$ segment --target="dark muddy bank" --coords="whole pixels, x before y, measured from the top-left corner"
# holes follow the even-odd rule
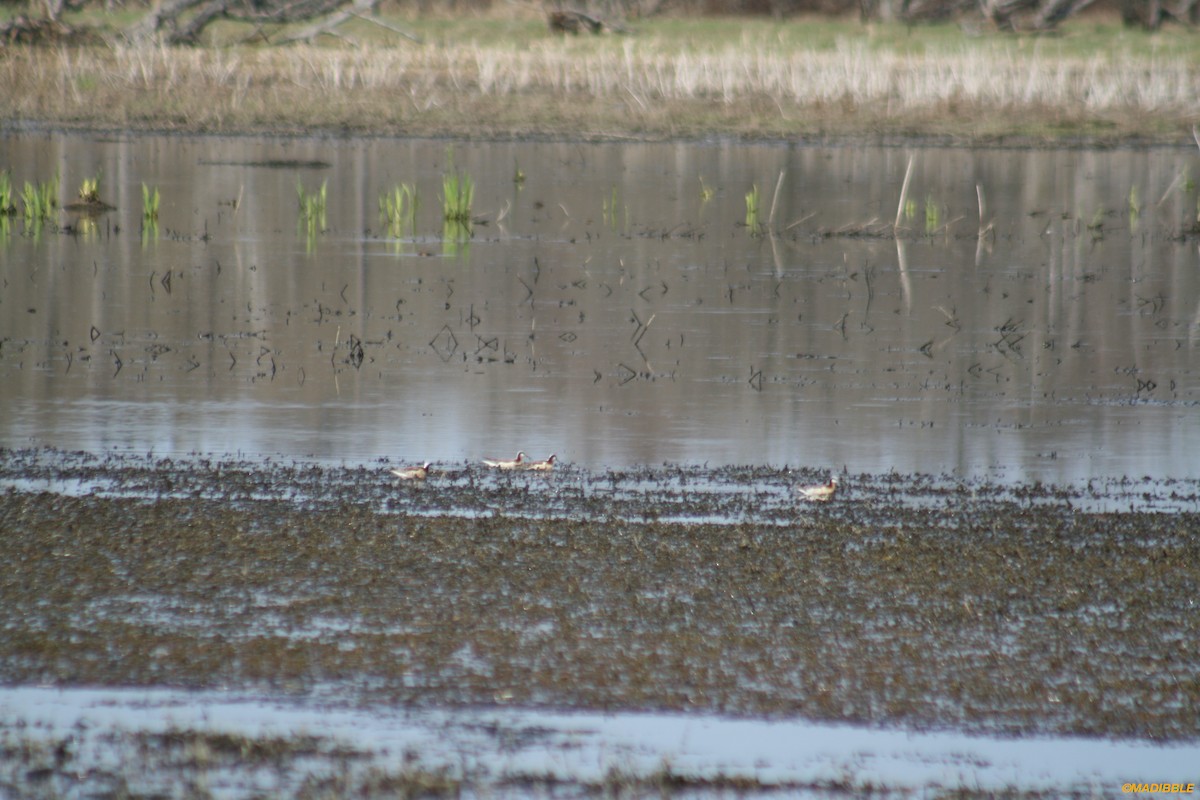
[[[1200,513],[1081,512],[1081,491],[1046,487],[961,486],[926,476],[846,476],[847,490],[827,506],[798,503],[789,487],[816,475],[759,467],[709,469],[666,466],[632,472],[495,475],[468,465],[441,470],[422,485],[396,485],[388,470],[3,451],[0,478],[9,488],[0,498],[0,653],[0,682],[8,684],[159,686],[330,693],[342,702],[438,707],[508,704],[559,709],[688,710],[1008,734],[1074,734],[1166,740],[1196,739],[1200,701]],[[1136,505],[1164,494],[1195,507],[1196,485],[1112,486]]]

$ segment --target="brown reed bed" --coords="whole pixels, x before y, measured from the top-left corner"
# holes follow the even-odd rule
[[[781,138],[855,135],[875,138],[946,137],[970,141],[1070,139],[1111,142],[1133,139],[1188,142],[1200,92],[1200,72],[1186,54],[1119,43],[1105,50],[1045,45],[1011,37],[966,38],[955,31],[916,44],[882,44],[868,28],[833,27],[800,40],[783,35],[786,27],[714,19],[701,33],[667,22],[642,24],[633,36],[553,37],[532,20],[509,35],[486,36],[486,27],[458,28],[422,43],[373,40],[347,44],[281,47],[238,45],[183,48],[113,44],[75,48],[7,48],[0,60],[0,79],[13,90],[0,97],[0,120],[63,126],[219,132],[266,131],[279,132],[334,131],[380,135],[573,136],[586,138],[731,136]]]

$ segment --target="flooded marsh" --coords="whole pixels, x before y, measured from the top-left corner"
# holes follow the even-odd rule
[[[39,225],[5,216],[0,253],[0,560],[0,677],[0,791],[324,796],[343,793],[484,796],[997,793],[1116,796],[1125,780],[1181,779],[1196,761],[1200,556],[1197,210],[1193,150],[1027,151],[712,143],[604,144],[8,134],[0,142],[14,184],[60,178],[62,200],[95,175],[108,210],[91,216],[57,209]],[[448,173],[471,179],[470,213],[446,225],[442,197]],[[559,459],[548,472],[486,469],[482,460],[516,455]],[[830,502],[804,502],[795,489],[837,476]],[[428,477],[401,481],[390,470],[428,463]],[[161,193],[153,225],[147,197]]]
[[[386,723],[417,738],[408,777],[438,776],[496,789],[509,737],[521,728],[520,715],[503,723],[471,772],[442,748],[420,715],[451,713],[453,729],[505,709],[614,714],[635,730],[641,715],[683,714],[696,720],[797,720],[853,723],[865,732],[834,763],[871,744],[872,730],[951,731],[994,739],[955,740],[954,748],[990,748],[1010,736],[1157,742],[1160,756],[1197,739],[1195,709],[1200,699],[1196,589],[1200,587],[1200,521],[1195,513],[1094,513],[1078,510],[1070,493],[992,485],[961,486],[930,476],[849,476],[846,494],[827,504],[798,504],[790,487],[799,476],[761,468],[500,474],[474,465],[435,468],[426,483],[397,485],[384,469],[162,460],[7,450],[2,481],[31,480],[60,491],[9,490],[0,501],[1,556],[19,567],[0,580],[3,636],[0,669],[7,685],[170,688],[185,695],[147,700],[176,720],[175,704],[265,703],[266,711],[225,711],[194,730],[252,737],[239,746],[243,765],[269,760],[270,744],[235,720],[246,714],[314,713],[304,731],[320,743],[288,736],[285,750],[363,749],[364,764],[380,762],[375,746],[323,726],[339,714],[404,709],[417,718]],[[836,788],[827,762],[770,780],[744,761],[734,775],[750,790]],[[61,699],[0,695],[0,702],[32,722]],[[158,730],[132,696],[110,700],[127,716],[123,730]],[[1136,496],[1197,494],[1196,482],[1138,486]],[[558,765],[548,769],[568,784],[605,779]],[[156,774],[209,774],[215,754],[203,769],[169,761]],[[710,773],[681,765],[676,770],[682,788]],[[1078,773],[1052,778],[1055,791],[1077,790]],[[854,791],[870,773],[858,765],[840,791]],[[1144,769],[1150,755],[1135,749],[1121,763]],[[581,723],[557,717],[547,730],[575,731]],[[882,793],[908,785],[886,769]],[[1041,784],[1023,774],[1007,778],[1026,791]],[[510,752],[550,753],[531,741]],[[286,757],[289,781],[307,773]],[[796,731],[795,756],[813,747]],[[719,521],[678,521],[706,511]],[[673,754],[672,735],[652,746]],[[637,787],[656,770],[630,773]],[[778,769],[791,758],[776,752],[770,763]]]

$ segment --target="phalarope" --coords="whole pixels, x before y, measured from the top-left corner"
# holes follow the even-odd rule
[[[524,451],[518,453],[513,460],[507,460],[484,458],[483,462],[486,466],[499,469],[515,469],[522,466],[525,456]]]
[[[836,477],[831,476],[828,482],[820,485],[797,487],[796,491],[805,499],[811,501],[827,502],[833,498],[837,490],[838,484]]]
[[[546,460],[531,462],[521,465],[527,470],[538,471],[548,471],[552,470],[557,458],[556,454],[552,454]]]
[[[394,469],[390,472],[401,480],[422,480],[426,478],[428,474],[431,462],[426,462],[418,467]]]

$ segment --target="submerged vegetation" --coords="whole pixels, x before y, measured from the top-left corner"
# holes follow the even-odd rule
[[[70,496],[11,491],[0,499],[0,557],[23,568],[0,583],[0,677],[5,681],[203,688],[273,686],[341,692],[349,701],[417,706],[510,703],[564,708],[684,710],[723,714],[765,714],[1006,734],[1123,736],[1185,741],[1197,737],[1198,652],[1184,645],[1200,635],[1200,617],[1184,602],[1200,578],[1196,513],[1087,513],[1077,508],[1092,490],[1038,485],[1004,487],[925,476],[851,474],[846,495],[818,508],[785,500],[792,478],[771,467],[662,467],[594,473],[574,468],[544,476],[497,479],[471,466],[445,465],[413,495],[371,470],[62,454],[0,452],[0,473],[101,483],[130,497]],[[1110,485],[1113,496],[1170,495],[1195,508],[1196,481]],[[127,601],[140,593],[189,611],[184,619]],[[64,532],[69,532],[72,559],[61,556]],[[251,608],[229,597],[264,597]]]

